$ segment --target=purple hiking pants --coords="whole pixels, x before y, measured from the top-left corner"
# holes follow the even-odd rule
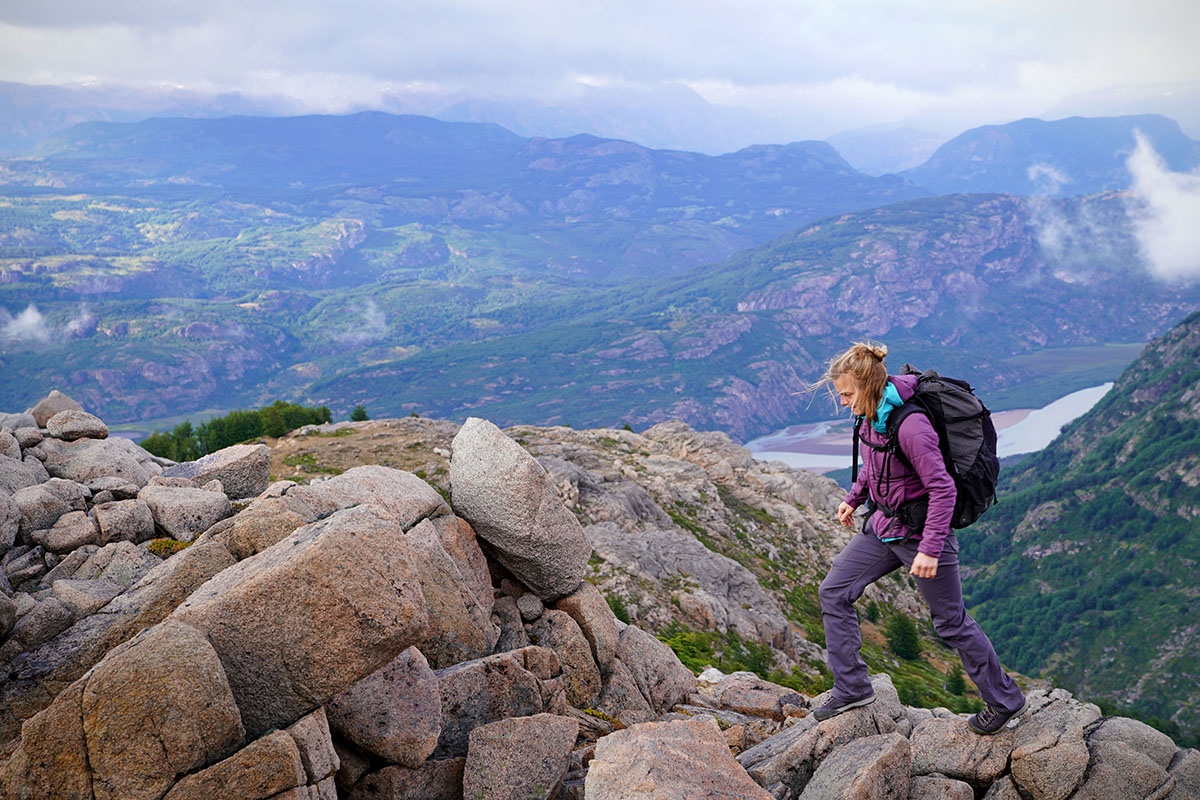
[[[819,591],[828,655],[828,664],[835,678],[833,697],[838,702],[861,699],[873,693],[866,665],[860,656],[861,638],[858,620],[853,604],[860,598],[867,586],[902,566],[910,568],[917,552],[919,541],[885,544],[868,532],[856,536],[836,558]],[[931,579],[915,578],[917,586],[929,606],[935,630],[944,641],[959,653],[965,672],[978,687],[984,702],[1010,712],[1019,709],[1024,701],[1023,694],[1009,675],[1004,672],[991,643],[975,621],[965,612],[959,575],[956,538],[952,532],[945,540],[935,577]]]

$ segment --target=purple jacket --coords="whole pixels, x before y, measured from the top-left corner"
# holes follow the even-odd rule
[[[919,551],[935,558],[940,556],[945,538],[948,534],[956,499],[956,488],[945,467],[936,432],[924,414],[912,413],[904,419],[897,434],[900,448],[912,465],[911,469],[898,458],[890,458],[888,476],[883,476],[884,454],[869,447],[861,448],[864,464],[857,481],[843,501],[856,508],[866,501],[869,491],[874,501],[895,509],[904,502],[929,495],[929,507],[923,532],[915,532],[913,538],[920,540]],[[871,517],[871,527],[880,539],[905,535],[905,530],[898,521],[877,513]],[[888,376],[905,402],[913,395],[918,375]],[[886,435],[876,432],[869,422],[864,421],[860,430],[861,440],[879,446],[886,443]],[[886,490],[882,496],[877,492]]]

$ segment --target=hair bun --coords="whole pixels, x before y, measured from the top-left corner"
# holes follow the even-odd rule
[[[888,350],[887,346],[882,344],[873,344],[871,347],[871,351],[873,355],[882,361],[887,356]]]
[[[884,360],[888,352],[887,346],[881,343],[873,342],[861,342],[855,344],[853,350],[857,351],[860,355],[859,357],[867,356],[872,357],[880,361]]]

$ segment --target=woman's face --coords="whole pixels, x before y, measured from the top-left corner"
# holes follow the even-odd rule
[[[834,378],[833,384],[838,395],[841,406],[849,408],[855,416],[865,416],[868,410],[865,406],[864,394],[857,382],[848,372]]]

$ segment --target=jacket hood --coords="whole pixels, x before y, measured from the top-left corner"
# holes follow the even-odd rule
[[[896,388],[902,400],[907,401],[912,397],[919,379],[919,375],[889,375],[888,379]]]

